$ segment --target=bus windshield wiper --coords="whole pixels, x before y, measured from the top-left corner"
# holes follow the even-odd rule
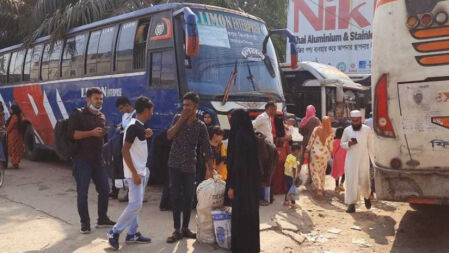
[[[236,60],[235,65],[233,72],[231,72],[231,74],[226,86],[223,96],[222,105],[225,105],[229,98],[229,95],[231,91],[232,87],[235,83],[238,73],[237,66],[237,62]]]
[[[267,95],[270,100],[274,101],[273,97],[272,96],[273,93],[270,92],[266,90],[263,86],[255,77],[252,73],[249,64],[247,64],[248,72],[249,76],[247,78],[251,81],[254,91],[256,91],[256,89],[255,85],[256,83],[260,91]]]

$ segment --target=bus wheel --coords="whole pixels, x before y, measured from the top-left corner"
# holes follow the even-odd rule
[[[36,144],[36,141],[33,128],[30,124],[26,128],[24,135],[25,153],[25,157],[31,161],[35,161],[39,160],[41,156],[40,155],[41,153]]]

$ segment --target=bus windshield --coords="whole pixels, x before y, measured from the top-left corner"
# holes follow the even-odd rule
[[[198,24],[200,43],[200,49],[198,57],[191,57],[186,64],[186,71],[189,90],[194,91],[204,96],[218,98],[223,95],[233,73],[236,78],[230,91],[232,101],[232,96],[242,97],[247,96],[264,98],[268,97],[277,101],[283,100],[279,71],[277,60],[272,42],[268,42],[266,58],[268,56],[275,72],[275,77],[271,76],[267,67],[263,61],[265,57],[262,53],[262,43],[268,31],[262,22],[229,13],[195,10],[198,20]]]

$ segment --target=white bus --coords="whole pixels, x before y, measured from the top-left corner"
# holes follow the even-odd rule
[[[375,174],[376,192],[379,199],[394,201],[408,202],[415,207],[421,207],[425,204],[449,204],[449,23],[448,18],[449,0],[379,0],[377,6],[373,24],[372,73],[372,83],[375,141]]]

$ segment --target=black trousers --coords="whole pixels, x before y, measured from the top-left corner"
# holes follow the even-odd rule
[[[191,210],[192,210],[193,196],[195,185],[195,173],[182,172],[180,168],[169,168],[169,180],[170,194],[172,201],[174,228],[181,229],[181,211],[183,214],[183,221],[182,228],[188,228],[190,220]]]

